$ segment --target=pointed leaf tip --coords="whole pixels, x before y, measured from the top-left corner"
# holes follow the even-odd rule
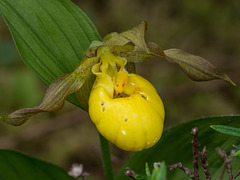
[[[221,133],[229,135],[234,136],[240,137],[240,128],[233,127],[229,126],[221,125],[211,125],[210,127],[216,131]]]
[[[126,31],[122,33],[121,34],[121,35],[128,39],[133,43],[135,44],[135,48],[134,51],[140,51],[147,52],[148,50],[147,46],[145,42],[145,33],[147,28],[147,24],[146,21],[142,21],[138,26],[139,27],[136,27],[130,30]]]
[[[147,24],[144,20],[140,25],[124,32],[120,33],[118,33],[114,32],[109,34],[105,37],[104,36],[103,45],[110,46],[123,46],[129,43],[133,43],[134,45],[134,51],[138,52],[148,52],[148,49],[144,39],[145,35],[145,32],[147,28]]]

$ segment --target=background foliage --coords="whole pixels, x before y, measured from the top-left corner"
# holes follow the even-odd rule
[[[240,76],[239,72],[240,64],[240,48],[238,31],[240,27],[239,21],[240,17],[240,2],[236,0],[227,2],[223,1],[208,1],[194,2],[187,0],[176,1],[157,0],[146,1],[134,0],[130,2],[126,0],[121,1],[113,0],[108,1],[102,0],[81,1],[74,1],[90,18],[96,26],[102,37],[113,31],[121,32],[137,25],[143,19],[148,21],[147,40],[155,42],[165,49],[176,47],[192,54],[201,55],[228,74],[235,82],[239,83]],[[102,173],[97,133],[87,114],[67,102],[64,109],[57,113],[39,115],[22,127],[15,128],[1,123],[0,130],[0,148],[9,148],[23,151],[32,155],[52,162],[68,169],[73,162],[83,162],[87,170],[93,175],[93,179],[101,179]],[[240,86],[233,87],[223,81],[217,81],[198,83],[190,81],[180,69],[158,59],[153,61],[137,65],[137,72],[148,79],[157,89],[165,104],[166,112],[165,128],[174,124],[205,116],[233,114],[239,113],[240,105]],[[18,108],[33,106],[40,102],[46,87],[20,60],[17,52],[5,23],[0,18],[0,103],[0,114],[6,114]],[[124,152],[112,146],[114,166],[117,170],[130,153]]]

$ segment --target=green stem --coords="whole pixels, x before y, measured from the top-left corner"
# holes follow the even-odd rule
[[[99,132],[100,143],[101,145],[102,157],[104,168],[106,180],[113,180],[114,178],[112,167],[112,165],[111,160],[109,147],[108,142]]]

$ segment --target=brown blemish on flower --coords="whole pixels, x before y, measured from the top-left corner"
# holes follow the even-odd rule
[[[143,99],[148,100],[148,98],[145,94],[138,92],[141,96]]]
[[[102,107],[102,112],[105,112],[106,108],[105,110],[105,107]]]

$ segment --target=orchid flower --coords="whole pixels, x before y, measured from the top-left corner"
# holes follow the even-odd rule
[[[80,104],[84,110],[88,111],[91,119],[93,121],[101,135],[120,148],[129,151],[138,151],[151,147],[158,142],[162,134],[165,114],[163,104],[157,92],[150,82],[135,73],[135,68],[134,63],[147,61],[154,57],[159,57],[179,65],[182,69],[192,80],[199,81],[218,79],[222,79],[234,85],[228,76],[217,69],[210,63],[201,57],[192,55],[178,49],[170,49],[163,51],[159,46],[152,42],[146,43],[144,38],[146,29],[146,22],[142,22],[139,26],[122,33],[112,33],[106,36],[102,42],[98,41],[94,41],[85,53],[85,58],[81,60],[76,69],[71,73],[59,77],[53,81],[47,90],[43,101],[38,105],[32,108],[25,108],[16,111],[7,116],[0,116],[0,119],[9,124],[17,126],[21,125],[34,115],[41,112],[54,112],[59,110],[63,107],[66,97],[71,94],[76,93]]]

